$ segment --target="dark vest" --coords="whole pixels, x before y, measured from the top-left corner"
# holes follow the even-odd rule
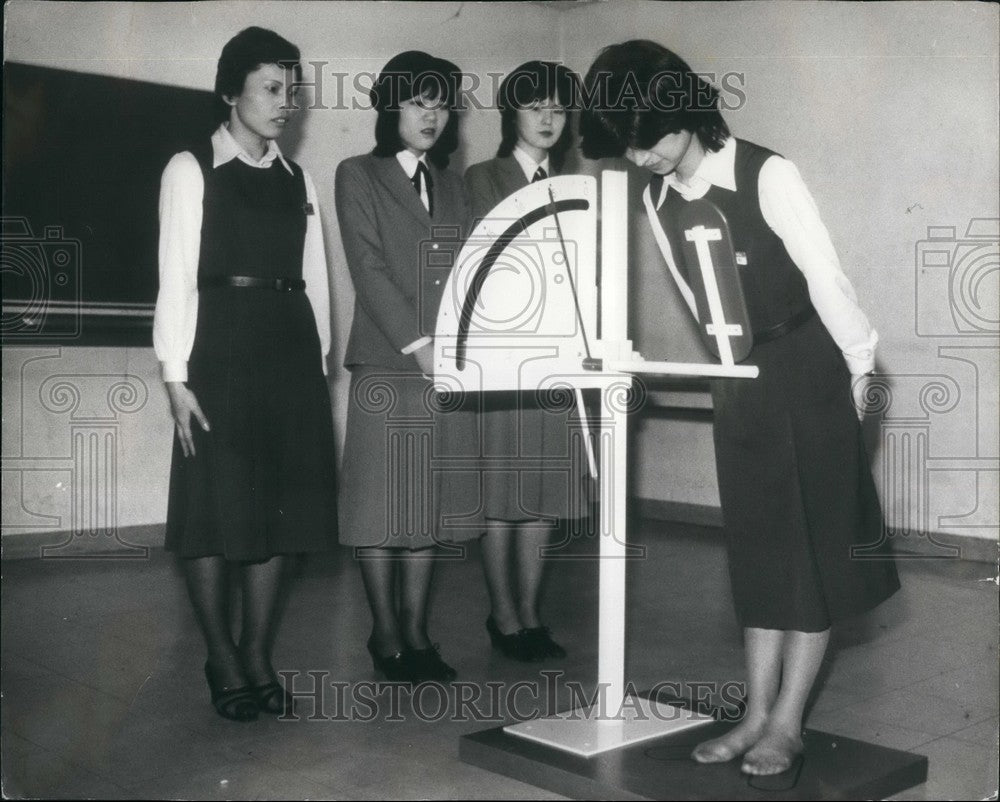
[[[236,158],[212,169],[212,147],[210,142],[191,151],[201,166],[204,179],[203,212],[199,264],[199,277],[234,275],[268,278],[301,278],[307,217],[305,181],[301,168],[290,160],[291,175],[277,159],[267,168],[253,167]]]
[[[760,331],[784,322],[810,305],[806,279],[787,252],[782,241],[765,222],[759,206],[758,179],[762,165],[774,152],[743,140],[737,140],[734,170],[737,191],[732,191],[713,185],[704,197],[716,205],[723,213],[729,225],[735,251],[746,256],[746,264],[738,267],[747,308],[754,331]],[[679,270],[690,283],[689,275],[699,267],[685,264],[680,235],[674,222],[686,201],[672,186],[657,214],[668,237]]]

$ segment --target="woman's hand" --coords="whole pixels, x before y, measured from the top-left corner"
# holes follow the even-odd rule
[[[870,378],[871,374],[857,374],[851,376],[852,399],[859,421],[863,422],[867,409],[867,398]]]
[[[433,343],[429,343],[412,352],[424,376],[428,378],[432,378],[434,374],[434,352]]]
[[[171,409],[185,458],[196,454],[191,426],[191,419],[192,415],[196,418],[204,431],[210,431],[209,422],[202,411],[194,394],[183,382],[165,382],[166,387],[170,402]]]

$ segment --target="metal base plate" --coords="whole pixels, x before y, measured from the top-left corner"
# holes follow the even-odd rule
[[[719,736],[734,726],[735,722],[717,720],[707,724],[679,729],[673,733],[645,739],[588,757],[507,731],[522,724],[499,727],[461,737],[458,755],[465,762],[572,798],[587,799],[713,800],[816,799],[883,799],[927,781],[927,757],[810,729],[804,733],[805,753],[791,770],[775,777],[753,778],[740,772],[740,761],[703,765],[690,760],[690,752],[697,743]],[[684,700],[668,700],[682,705]]]

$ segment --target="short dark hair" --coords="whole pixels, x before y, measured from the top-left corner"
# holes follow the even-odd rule
[[[498,157],[510,156],[517,142],[516,118],[518,110],[526,109],[535,103],[553,100],[569,111],[575,108],[579,89],[579,80],[577,75],[563,65],[552,62],[534,60],[522,64],[506,76],[498,89],[497,106],[501,114],[501,140],[497,153]],[[556,171],[561,167],[573,140],[572,128],[568,118],[561,134],[548,153],[551,164]]]
[[[622,157],[627,147],[650,148],[667,134],[685,130],[693,132],[708,152],[718,151],[731,134],[718,108],[719,92],[672,51],[650,40],[632,40],[603,48],[584,79],[584,108],[580,123],[583,154],[589,158]]]
[[[265,64],[274,64],[295,70],[296,80],[301,80],[300,49],[273,31],[252,25],[241,31],[226,43],[219,58],[215,81],[215,91],[220,113],[224,119],[229,117],[230,107],[223,98],[237,96],[242,93],[247,75]]]
[[[459,145],[457,104],[459,99],[458,90],[462,75],[458,67],[451,62],[420,51],[406,51],[395,56],[386,63],[370,91],[370,100],[377,113],[375,132],[376,145],[372,152],[375,156],[386,157],[393,156],[405,147],[399,134],[400,104],[419,96],[440,101],[449,110],[449,118],[442,133],[427,154],[430,162],[441,169],[447,166],[451,155]]]

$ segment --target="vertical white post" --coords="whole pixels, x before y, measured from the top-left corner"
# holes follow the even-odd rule
[[[623,398],[613,398],[614,389],[607,387],[602,390],[602,420],[611,423],[610,442],[604,437],[603,442],[611,448],[602,455],[600,528],[598,689],[606,689],[607,724],[620,726],[621,722],[611,719],[618,710],[624,697],[625,618],[626,474],[627,451],[625,402]],[[632,355],[627,333],[628,293],[628,243],[627,176],[624,172],[604,171],[602,175],[601,202],[601,337],[606,347],[604,358],[622,358]],[[632,380],[623,376],[621,382],[627,383]]]
[[[626,499],[627,419],[621,395],[616,398],[616,386],[602,388],[602,419],[606,428],[602,443],[602,463],[600,473],[601,494],[599,569],[598,687],[606,690],[607,713],[609,722],[618,710],[624,697],[626,541]]]
[[[607,343],[623,343],[627,341],[628,299],[628,274],[627,270],[628,236],[627,173],[617,171],[603,171],[601,186],[601,339]],[[618,355],[606,354],[606,358],[616,358]],[[621,358],[628,358],[632,354],[622,354]]]

